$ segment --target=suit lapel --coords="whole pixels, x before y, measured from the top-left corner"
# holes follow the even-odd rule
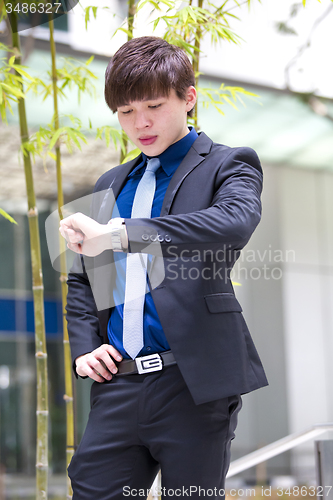
[[[111,175],[113,174],[112,180],[109,184],[100,206],[97,220],[101,223],[106,223],[110,220],[115,202],[125,183],[128,175],[141,159],[141,154],[140,156],[118,168],[118,172],[114,174],[111,169]],[[109,343],[107,332],[107,327],[111,312],[110,308],[99,310],[98,315],[100,322],[102,335],[105,343]],[[94,258],[96,263],[93,267],[99,269],[98,256]],[[113,293],[111,289],[106,291],[106,296]],[[109,264],[112,263],[112,257],[111,255]]]
[[[124,164],[125,165],[120,166],[119,171],[115,177],[112,182],[112,188],[115,199],[117,199],[117,198],[125,183],[126,183],[127,177],[129,174],[133,169],[141,160],[141,154],[140,156],[129,162]]]
[[[185,157],[173,175],[171,179],[164,198],[160,215],[161,216],[167,215],[170,211],[174,198],[185,178],[203,161],[210,150],[213,142],[202,132],[201,132]]]
[[[171,179],[164,198],[161,211],[160,216],[164,216],[169,214],[173,201],[184,180],[197,166],[203,162],[206,156],[210,152],[213,142],[202,131],[173,175]],[[153,269],[156,269],[156,266],[164,266],[162,257],[158,257],[152,256],[151,261],[150,276],[153,276]]]
[[[141,159],[141,155],[130,162],[118,167],[118,171],[113,178],[107,189],[102,201],[97,218],[98,222],[105,224],[110,220],[114,207],[117,198],[122,189],[126,183],[127,177],[132,170],[138,163]]]

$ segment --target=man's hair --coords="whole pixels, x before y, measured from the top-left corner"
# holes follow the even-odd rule
[[[114,114],[118,107],[126,105],[135,100],[146,100],[169,96],[171,89],[175,90],[176,94],[180,99],[185,100],[188,87],[195,85],[195,78],[192,66],[185,52],[180,48],[167,42],[161,38],[150,36],[135,38],[125,43],[114,55],[107,66],[105,77],[105,101]],[[191,111],[187,114],[191,115]]]

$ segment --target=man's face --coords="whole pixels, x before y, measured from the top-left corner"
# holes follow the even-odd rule
[[[126,105],[118,107],[118,119],[121,126],[133,143],[144,153],[148,156],[155,156],[159,155],[163,152],[172,144],[180,140],[188,133],[187,120],[187,112],[193,108],[196,100],[196,92],[194,87],[189,87],[187,93],[186,100],[183,100],[178,97],[174,89],[171,90],[168,97],[162,97],[150,100],[133,101]]]

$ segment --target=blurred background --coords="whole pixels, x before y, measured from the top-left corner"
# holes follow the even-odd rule
[[[202,47],[200,86],[217,88],[222,84],[243,87],[258,97],[243,97],[236,109],[225,103],[222,116],[213,106],[199,108],[199,127],[215,141],[230,146],[251,146],[259,154],[264,170],[263,212],[262,221],[238,262],[234,271],[235,291],[243,307],[245,317],[266,370],[270,386],[243,397],[244,404],[232,450],[232,460],[294,432],[302,431],[314,424],[333,422],[333,223],[333,73],[330,52],[333,42],[333,3],[329,0],[308,0],[305,6],[294,0],[252,0],[250,9],[246,2],[232,11],[238,18],[231,21],[232,27],[242,39],[242,44],[222,43],[213,48],[207,36]],[[18,226],[0,217],[0,460],[2,476],[8,490],[15,490],[18,498],[23,498],[28,478],[35,475],[35,395],[36,387],[33,307],[25,183],[21,158],[17,110],[15,104],[8,125],[0,121],[0,206],[16,219]],[[104,73],[110,57],[126,39],[124,31],[110,37],[125,19],[127,11],[126,1],[100,0],[98,13],[85,30],[83,9],[93,2],[83,0],[69,13],[55,20],[57,59],[69,56],[85,61],[94,53],[94,59],[88,68],[97,75],[95,97],[82,95],[80,104],[74,89],[67,100],[60,101],[60,113],[72,114],[80,118],[88,138],[87,144],[70,154],[64,150],[62,155],[65,202],[90,193],[95,182],[101,174],[119,163],[119,150],[95,137],[97,127],[108,125],[117,126],[117,119],[104,102]],[[45,307],[49,373],[50,418],[50,467],[54,494],[62,495],[65,466],[65,416],[61,304],[59,274],[52,268],[47,249],[44,224],[46,218],[56,207],[55,166],[36,157],[34,177],[40,226],[45,294]],[[315,484],[315,457],[313,440],[228,480],[230,485],[254,484],[259,481],[274,484],[311,484]],[[51,65],[47,25],[21,31],[23,62],[33,75],[45,76]],[[29,94],[26,99],[28,122],[31,132],[49,123],[52,112],[52,99]],[[81,438],[89,410],[89,381],[78,380],[75,389],[76,440]],[[143,8],[133,36],[142,36],[152,32],[148,11]],[[9,44],[10,36],[5,22],[0,24],[0,42]],[[328,432],[323,438],[333,438]],[[163,30],[154,33],[163,36]]]

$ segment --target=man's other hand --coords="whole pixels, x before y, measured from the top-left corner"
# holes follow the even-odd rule
[[[97,382],[103,382],[106,380],[112,380],[112,374],[116,374],[118,370],[116,365],[112,358],[118,361],[122,360],[121,354],[112,346],[108,344],[104,344],[93,351],[84,355],[78,357],[75,362],[77,374],[82,377],[87,376]]]

